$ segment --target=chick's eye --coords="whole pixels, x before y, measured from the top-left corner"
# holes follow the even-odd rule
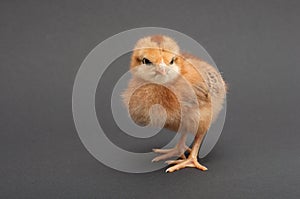
[[[148,65],[152,64],[153,63],[149,60],[145,58],[143,58],[142,61],[142,63]]]
[[[171,62],[170,60],[170,65],[171,65],[175,62],[175,58],[172,58]]]

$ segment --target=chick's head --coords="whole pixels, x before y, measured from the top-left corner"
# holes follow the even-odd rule
[[[180,63],[179,48],[175,41],[170,38],[166,36],[158,35],[143,38],[138,41],[134,49],[131,59],[131,69],[133,76],[142,79],[142,80],[162,84],[171,82],[179,76],[180,72]]]

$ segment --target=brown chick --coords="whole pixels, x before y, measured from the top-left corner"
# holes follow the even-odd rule
[[[179,47],[174,40],[166,36],[158,35],[143,38],[138,41],[132,55],[130,68],[132,76],[127,88],[123,94],[123,100],[128,109],[131,118],[138,124],[143,126],[148,125],[157,126],[161,126],[160,122],[164,121],[163,127],[182,134],[177,145],[171,149],[153,149],[154,152],[161,154],[152,160],[158,161],[167,159],[173,157],[179,157],[182,159],[165,161],[170,165],[174,165],[165,170],[171,172],[187,167],[194,167],[201,170],[207,170],[207,168],[199,163],[197,159],[200,146],[204,136],[211,124],[215,119],[222,108],[226,93],[226,86],[219,72],[212,66],[202,60],[190,55],[181,53]],[[192,148],[191,149],[185,144],[187,133],[193,133],[195,136]],[[189,155],[186,159],[184,153],[189,151]],[[164,109],[159,108],[153,105],[161,105]]]

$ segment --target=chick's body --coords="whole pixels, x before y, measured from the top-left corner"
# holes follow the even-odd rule
[[[170,172],[187,167],[194,167],[203,170],[207,170],[207,168],[198,163],[197,158],[201,142],[212,121],[216,118],[222,106],[226,93],[225,84],[220,74],[215,68],[203,61],[193,56],[181,53],[178,46],[175,41],[168,37],[164,36],[149,36],[138,41],[132,55],[131,66],[132,77],[126,90],[123,94],[123,100],[129,111],[131,118],[139,125],[145,125],[160,126],[161,119],[165,117],[164,127],[177,132],[181,133],[181,138],[177,145],[172,149],[154,149],[154,152],[163,154],[152,160],[157,161],[169,158],[173,156],[183,158],[178,160],[170,160],[166,163],[175,164],[166,171]],[[185,143],[187,133],[193,133],[195,137],[194,143],[192,149],[188,148]],[[184,153],[187,150],[190,154],[186,160]],[[159,104],[164,109],[156,108],[152,108]]]

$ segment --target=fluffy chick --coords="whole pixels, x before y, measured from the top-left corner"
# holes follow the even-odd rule
[[[201,170],[207,170],[207,168],[199,163],[197,159],[200,146],[204,136],[211,124],[216,118],[222,107],[226,93],[226,88],[225,83],[219,72],[213,67],[204,61],[191,55],[187,54],[181,53],[179,47],[175,41],[167,36],[159,35],[155,35],[140,39],[137,43],[132,54],[130,68],[132,76],[127,88],[123,94],[123,100],[128,110],[131,117],[137,124],[145,126],[145,125],[160,126],[159,121],[166,120],[162,126],[176,132],[181,133],[181,137],[177,145],[171,149],[153,149],[154,152],[162,154],[152,160],[158,161],[174,157],[181,157],[181,159],[175,160],[169,160],[165,162],[171,165],[166,171],[171,172],[187,167],[194,167]],[[185,144],[187,133],[191,133],[195,135],[193,145],[191,149]],[[157,108],[153,105],[160,105],[165,109]],[[184,153],[189,151],[189,155],[186,159]]]

